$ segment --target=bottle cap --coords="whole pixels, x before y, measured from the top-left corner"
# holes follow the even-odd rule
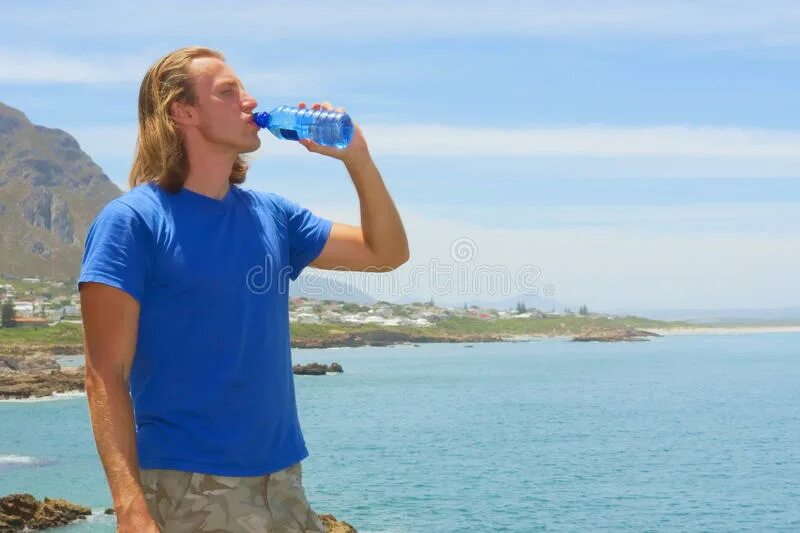
[[[256,112],[252,114],[253,120],[255,124],[261,128],[267,128],[269,125],[270,117],[269,112]]]

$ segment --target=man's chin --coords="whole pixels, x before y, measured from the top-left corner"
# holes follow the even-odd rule
[[[261,145],[261,138],[256,138],[253,142],[241,148],[240,153],[241,154],[249,153],[257,151]]]

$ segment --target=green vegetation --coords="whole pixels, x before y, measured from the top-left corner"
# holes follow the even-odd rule
[[[398,326],[322,324],[291,324],[291,333],[294,340],[299,341],[322,338],[339,334],[385,331],[440,337],[455,337],[467,335],[503,336],[526,335],[568,335],[580,333],[588,328],[611,328],[630,327],[646,329],[651,328],[667,328],[690,327],[689,323],[659,321],[636,317],[623,317],[617,318],[570,316],[571,317],[515,318],[496,320],[486,320],[464,317],[447,319],[428,327]],[[28,328],[0,328],[0,345],[25,343],[34,344],[83,344],[81,324],[61,323],[54,326],[34,329]]]
[[[11,302],[7,302],[3,304],[0,310],[0,325],[4,328],[12,327],[14,325],[15,317],[16,313],[15,312],[14,306]]]
[[[501,335],[562,335],[577,334],[590,327],[603,328],[619,328],[623,327],[644,328],[663,328],[686,327],[690,325],[683,322],[666,322],[637,317],[623,317],[617,318],[570,316],[568,317],[522,318],[514,318],[490,321],[473,318],[451,318],[425,329],[433,333],[439,332],[454,335],[474,334]]]
[[[487,320],[463,317],[446,319],[429,327],[361,325],[317,324],[291,324],[291,331],[293,340],[317,339],[332,335],[348,333],[361,333],[380,330],[404,333],[446,337],[468,335],[506,336],[521,335],[568,335],[580,333],[587,328],[620,328],[624,327],[643,328],[668,328],[689,327],[689,323],[660,321],[637,317],[626,317],[614,318],[573,316],[575,317],[517,318],[498,320]]]
[[[340,309],[342,312],[349,313],[367,312],[370,308],[368,306],[364,306],[354,303],[343,303]]]
[[[60,323],[51,327],[33,328],[24,328],[20,327],[10,328],[0,328],[0,345],[7,344],[18,344],[22,343],[31,344],[82,344],[83,340],[82,327],[80,324],[68,323]]]

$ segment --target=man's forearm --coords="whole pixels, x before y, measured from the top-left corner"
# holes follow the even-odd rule
[[[98,451],[110,486],[116,512],[120,515],[132,510],[141,509],[146,506],[140,482],[138,458],[136,448],[135,427],[131,400],[126,383],[118,375],[103,375],[87,369],[86,378],[86,388],[92,426]]]
[[[393,201],[385,185],[378,169],[367,151],[362,157],[345,161],[345,165],[355,186],[360,201],[361,226],[365,241],[374,254],[388,264],[401,264],[408,259],[408,243],[406,233],[399,214]]]

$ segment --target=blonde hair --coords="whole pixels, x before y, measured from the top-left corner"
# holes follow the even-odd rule
[[[223,54],[209,48],[193,46],[181,48],[166,55],[149,68],[143,79],[140,87],[138,105],[138,135],[134,159],[129,178],[129,185],[131,189],[141,184],[149,182],[158,184],[172,192],[178,192],[182,187],[188,173],[188,165],[182,133],[168,114],[173,101],[196,104],[196,96],[194,81],[189,71],[190,62],[195,58],[212,57],[225,61]],[[241,154],[235,160],[229,180],[233,185],[244,182],[248,166]]]

